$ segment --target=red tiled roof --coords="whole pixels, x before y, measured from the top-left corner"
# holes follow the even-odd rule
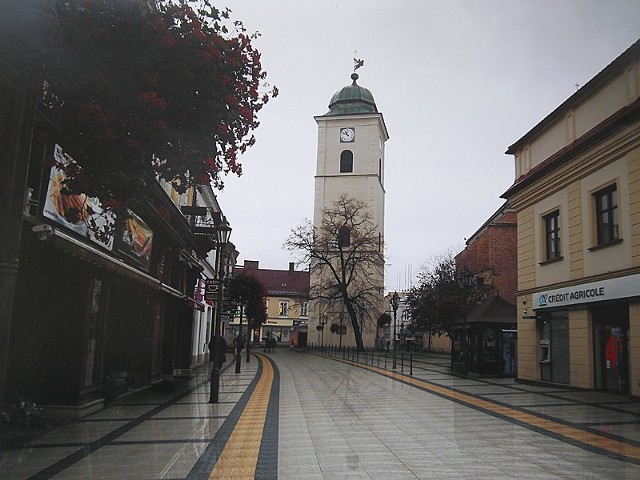
[[[308,271],[278,270],[259,269],[251,268],[248,269],[241,267],[236,269],[240,272],[253,276],[262,282],[269,295],[280,294],[307,295],[309,290],[310,282],[310,275]]]

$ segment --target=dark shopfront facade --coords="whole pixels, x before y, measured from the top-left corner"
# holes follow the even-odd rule
[[[207,253],[193,239],[188,223],[157,182],[147,180],[148,200],[133,216],[148,232],[152,245],[141,259],[115,247],[110,250],[43,214],[48,193],[49,174],[37,157],[31,164],[29,179],[31,200],[25,211],[13,316],[7,380],[7,401],[31,400],[44,407],[52,416],[79,417],[99,409],[109,400],[129,389],[172,378],[175,372],[188,370],[191,365],[191,353],[194,286],[201,273],[196,257]],[[35,143],[35,156],[43,156],[43,149],[54,149],[50,143]],[[32,230],[35,225],[48,225],[48,234],[41,236]],[[116,237],[124,235],[116,229]]]
[[[517,376],[517,342],[516,319],[516,307],[499,296],[492,296],[472,309],[468,314],[464,323],[466,329],[467,361],[466,370],[469,375],[476,376]],[[461,341],[454,341],[452,356],[456,364],[462,360],[460,354]],[[456,337],[461,339],[463,324],[457,323]]]

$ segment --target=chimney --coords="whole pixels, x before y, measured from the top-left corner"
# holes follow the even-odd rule
[[[259,261],[251,260],[246,260],[245,258],[244,263],[244,268],[247,270],[253,269],[251,270],[257,270],[259,267]]]
[[[295,264],[294,262],[290,262],[289,265],[289,271],[291,272],[295,271]]]

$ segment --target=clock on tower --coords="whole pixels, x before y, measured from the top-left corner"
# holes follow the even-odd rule
[[[340,142],[344,143],[348,143],[356,141],[355,140],[355,128],[353,127],[348,127],[344,128],[340,128]]]

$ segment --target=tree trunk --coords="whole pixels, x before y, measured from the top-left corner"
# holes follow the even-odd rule
[[[356,342],[357,350],[360,351],[364,350],[362,335],[362,331],[360,326],[357,320],[356,312],[351,303],[348,299],[345,299],[345,306],[349,315],[354,333],[354,337]]]

